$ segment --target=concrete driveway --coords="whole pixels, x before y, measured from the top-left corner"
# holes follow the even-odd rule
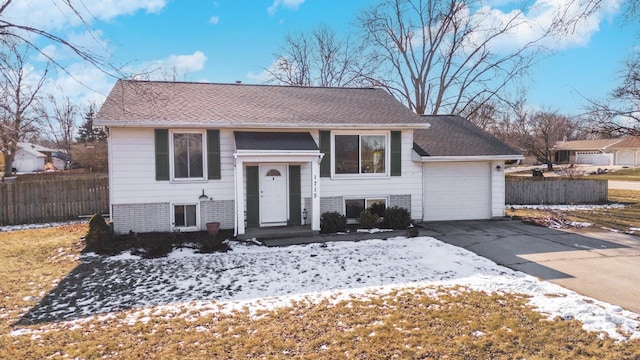
[[[464,248],[504,266],[527,273],[596,299],[620,306],[633,312],[640,313],[640,237],[604,231],[583,231],[579,233],[557,230],[526,224],[519,221],[494,221],[439,222],[423,224],[427,229],[425,235],[429,235],[451,244]]]

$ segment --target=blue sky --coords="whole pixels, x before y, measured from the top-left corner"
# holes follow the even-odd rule
[[[45,28],[111,58],[112,63],[133,74],[157,69],[175,69],[186,79],[192,81],[263,83],[263,70],[270,66],[286,34],[290,32],[307,31],[323,23],[337,32],[354,32],[353,23],[359,11],[377,2],[373,0],[204,0],[84,0],[83,6],[95,17],[91,24],[95,31],[91,36],[80,26],[69,21],[69,15],[61,12],[61,0],[23,0],[13,4],[6,14],[21,22]],[[639,43],[637,25],[622,25],[618,7],[622,0],[604,0],[605,8],[593,17],[573,34],[551,45],[557,48],[554,55],[545,58],[532,70],[528,96],[528,107],[556,110],[568,115],[580,113],[585,102],[581,97],[604,98],[616,84],[622,62]],[[52,75],[49,89],[61,89],[68,96],[84,104],[90,101],[100,103],[113,85],[115,79],[81,62],[61,48],[39,41],[55,59],[67,65],[71,75],[59,72]],[[496,10],[507,11],[513,0],[485,0],[487,5],[502,6]],[[537,21],[545,21],[544,7],[530,16]],[[32,63],[36,72],[42,68],[43,63],[34,54]],[[568,0],[537,0],[546,4],[563,2]],[[75,82],[73,78],[79,79],[91,89]]]

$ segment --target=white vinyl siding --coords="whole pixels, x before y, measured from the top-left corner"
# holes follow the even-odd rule
[[[332,178],[324,177],[320,178],[320,193],[322,197],[365,198],[388,198],[392,195],[411,195],[411,206],[409,210],[413,219],[422,219],[422,172],[421,163],[412,160],[413,134],[412,130],[402,130],[402,176],[396,176],[375,176],[370,177],[358,175],[352,175],[344,178],[337,176]],[[318,143],[319,132],[311,132]],[[369,134],[365,130],[362,134]],[[306,195],[303,188],[303,197]],[[305,181],[303,170],[303,181]]]
[[[224,129],[220,132],[221,152],[221,179],[196,182],[175,183],[155,180],[154,129],[148,129],[110,128],[110,190],[112,204],[159,203],[163,202],[178,203],[196,202],[204,189],[206,195],[214,200],[234,200],[234,186],[233,157],[229,154],[233,153],[233,131]]]

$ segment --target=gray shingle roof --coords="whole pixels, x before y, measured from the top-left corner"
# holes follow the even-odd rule
[[[258,85],[118,80],[96,117],[95,124],[110,126],[182,126],[186,127],[211,126],[231,128],[266,127],[302,127],[357,126],[378,127],[393,125],[400,127],[422,127],[427,126],[422,119],[384,90],[369,88],[341,88]]]
[[[460,116],[450,115],[428,115],[423,116],[424,120],[431,124],[431,128],[414,130],[414,150],[421,156],[492,156],[509,155],[520,156],[521,153],[494,137]]]
[[[234,133],[236,149],[241,150],[282,150],[291,151],[307,150],[316,151],[319,149],[310,133],[306,132],[242,132],[236,131]]]

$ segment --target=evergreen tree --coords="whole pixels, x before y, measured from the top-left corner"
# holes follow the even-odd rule
[[[84,117],[85,121],[78,129],[78,136],[76,139],[78,143],[87,143],[97,141],[102,141],[106,140],[106,135],[101,127],[94,127],[93,122],[96,114],[95,111],[95,105],[91,104]]]

